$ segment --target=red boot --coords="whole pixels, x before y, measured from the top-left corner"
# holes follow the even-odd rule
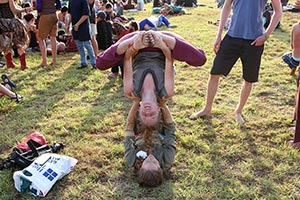
[[[10,52],[5,55],[5,56],[7,63],[7,68],[14,68],[15,67],[15,63],[13,62],[12,53]]]
[[[20,61],[21,65],[21,69],[23,70],[27,68],[28,68],[26,64],[26,57],[24,52],[23,54],[19,56]]]

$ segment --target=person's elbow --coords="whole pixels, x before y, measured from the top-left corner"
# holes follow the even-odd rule
[[[125,85],[124,90],[124,95],[130,98],[132,95],[133,91],[133,87],[132,86],[128,86],[126,87]]]
[[[174,88],[170,89],[168,91],[168,99],[172,97],[173,95],[174,97],[175,91],[174,93]]]

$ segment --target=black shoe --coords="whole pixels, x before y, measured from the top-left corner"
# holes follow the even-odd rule
[[[2,74],[2,76],[1,77],[4,84],[5,85],[9,85],[10,88],[13,89],[11,88],[16,88],[16,84],[11,80],[10,79],[6,74]]]
[[[77,66],[77,69],[82,69],[87,67],[89,66],[81,64],[78,68]]]

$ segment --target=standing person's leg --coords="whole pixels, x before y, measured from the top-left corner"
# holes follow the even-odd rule
[[[192,119],[196,119],[200,117],[209,116],[211,116],[211,112],[214,99],[215,96],[217,92],[219,81],[220,75],[210,75],[208,82],[207,92],[206,93],[206,103],[204,108],[198,112],[193,114],[188,118]]]
[[[252,89],[253,83],[257,82],[258,80],[259,72],[261,61],[261,57],[263,52],[264,46],[255,46],[251,45],[251,41],[247,40],[243,40],[243,45],[241,48],[241,60],[243,67],[243,76],[244,82],[241,91],[239,102],[235,111],[235,114],[236,122],[243,124],[245,122],[242,116],[242,112],[244,107],[245,106]]]
[[[242,86],[239,102],[237,108],[236,107],[235,114],[236,122],[243,124],[245,122],[242,116],[242,111],[250,95],[252,88],[252,83],[245,81],[244,82]]]
[[[19,48],[17,49],[18,53],[21,66],[22,71],[23,70],[27,68],[29,68],[26,63],[26,56],[25,51],[21,48]]]
[[[39,43],[39,47],[41,54],[42,59],[42,63],[38,66],[43,67],[47,66],[47,60],[46,56],[47,54],[46,49],[46,45],[45,40],[39,39],[38,38]]]
[[[6,59],[7,68],[14,68],[15,67],[15,63],[13,61],[12,53],[10,51],[6,52],[4,50],[4,54]]]
[[[50,38],[50,42],[52,53],[52,60],[51,65],[56,65],[57,48],[57,44],[56,37],[51,36]]]
[[[115,77],[119,76],[119,69],[118,64],[116,65],[111,68],[111,72],[108,76],[108,78],[117,78]]]
[[[78,68],[77,66],[77,69],[81,69],[87,67],[87,62],[85,54],[84,43],[83,41],[75,40],[74,40],[78,49],[78,51],[80,55],[80,60],[81,64]]]
[[[49,27],[50,25],[52,26],[49,34],[50,36],[50,41],[52,52],[52,60],[51,65],[56,65],[57,49],[57,42],[56,38],[58,30],[58,18],[56,14],[56,13],[52,14],[51,14],[47,17],[49,17]]]
[[[85,41],[83,42],[84,44],[85,49],[87,49],[87,52],[89,56],[90,60],[90,64],[91,64],[93,68],[95,68],[96,62],[96,60],[94,52],[92,45],[91,40],[87,40],[89,41]]]
[[[97,32],[97,28],[96,24],[90,24],[91,28],[91,41],[95,56],[99,55],[98,54],[98,43],[96,39]]]
[[[209,116],[212,114],[212,106],[214,99],[215,96],[217,92],[219,81],[220,76],[222,75],[227,76],[236,62],[239,57],[241,49],[241,41],[242,40],[233,38],[227,35],[223,38],[219,51],[218,51],[214,60],[213,66],[210,73],[210,77],[208,81],[208,85],[206,97],[206,103],[204,109],[203,109],[196,113],[192,114],[189,118],[192,119],[196,119],[200,117]]]
[[[41,67],[46,67],[47,65],[47,57],[46,44],[45,39],[47,38],[50,31],[49,28],[48,19],[47,21],[46,15],[42,15],[39,17],[38,28],[38,32],[37,37],[39,44],[39,46],[42,58],[42,63],[38,66]]]

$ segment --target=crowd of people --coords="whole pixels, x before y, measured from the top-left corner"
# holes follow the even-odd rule
[[[0,0],[0,49],[5,56],[7,68],[15,67],[11,50],[15,49],[21,64],[21,69],[27,69],[25,51],[29,43],[36,47],[38,45],[42,60],[39,67],[47,67],[47,42],[50,43],[52,61],[50,65],[56,65],[57,45],[63,35],[71,35],[80,56],[80,64],[77,69],[87,68],[89,63],[95,69],[106,70],[111,68],[110,78],[121,76],[123,80],[124,94],[133,101],[126,123],[124,144],[125,154],[125,160],[129,167],[133,167],[139,183],[146,186],[156,186],[162,183],[163,177],[170,178],[170,171],[176,153],[175,140],[175,124],[167,102],[174,94],[174,60],[181,61],[193,66],[203,66],[206,62],[206,56],[203,50],[194,46],[179,35],[166,31],[156,31],[164,23],[168,28],[173,26],[163,14],[157,17],[152,16],[138,22],[125,17],[123,11],[126,7],[132,5],[131,1],[124,2],[120,1],[116,2],[92,0],[69,0],[66,4],[56,0],[25,2],[20,6],[13,0]],[[262,16],[267,0],[258,1],[248,0],[225,0],[223,3],[214,48],[215,56],[208,80],[206,103],[203,109],[189,116],[192,120],[212,115],[212,107],[217,91],[220,77],[227,76],[239,58],[242,62],[242,74],[244,81],[242,86],[238,105],[235,110],[235,118],[237,123],[241,124],[245,123],[242,113],[252,89],[253,83],[258,81],[261,59],[264,49],[264,44],[277,26],[282,14],[281,0],[271,0],[273,10],[273,14],[269,24],[265,28]],[[300,27],[299,22],[291,28],[291,45],[292,51],[284,54],[282,58],[290,66],[293,75],[300,61],[300,45],[299,41]],[[0,95],[6,95],[16,102],[20,102],[24,98],[13,91],[15,84],[8,76],[3,75],[3,82],[0,86]],[[143,12],[145,1],[139,0],[131,8]],[[231,22],[226,35],[222,37],[225,25],[229,17]],[[37,16],[32,12],[35,7],[37,11]],[[58,31],[63,31],[58,38]],[[295,145],[298,141],[289,143]]]

